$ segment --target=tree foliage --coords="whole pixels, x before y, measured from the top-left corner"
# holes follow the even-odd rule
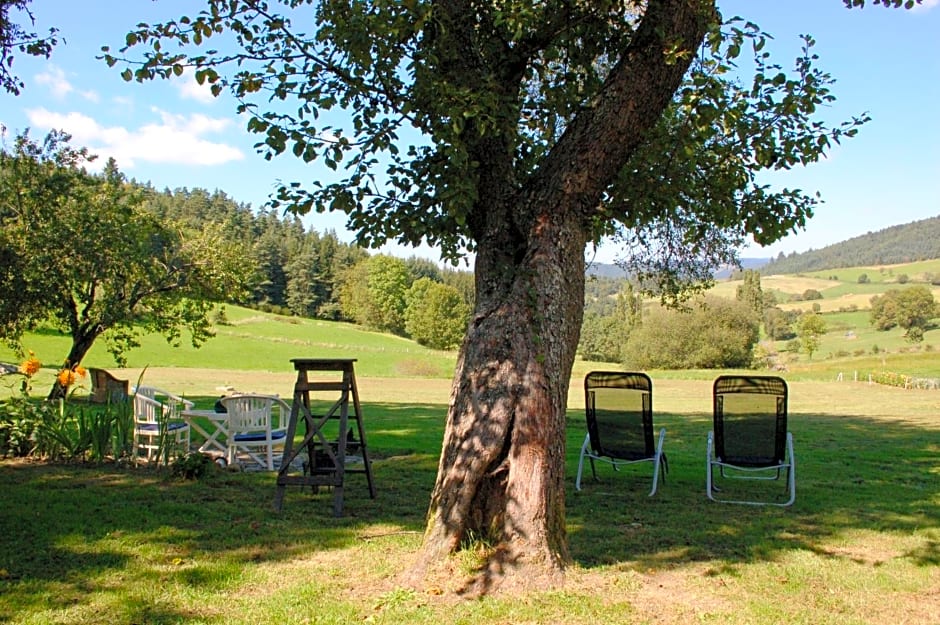
[[[763,316],[765,304],[765,299],[760,280],[760,274],[757,270],[744,270],[742,277],[742,284],[737,286],[736,293],[736,299],[743,302],[748,305],[759,319]]]
[[[470,309],[456,288],[431,279],[427,277],[421,277],[414,281],[406,294],[405,327],[407,334],[420,344],[435,349],[452,349],[458,347],[465,335]]]
[[[919,285],[901,289],[890,289],[882,295],[871,297],[870,322],[878,330],[885,331],[898,326],[906,331],[905,335],[914,342],[919,342],[923,337],[923,332],[927,327],[929,322],[940,314],[938,307],[932,292],[927,286]]]
[[[242,287],[240,259],[243,251],[224,237],[219,228],[206,228],[197,236],[184,236],[183,232],[142,209],[142,197],[137,187],[128,183],[111,161],[100,175],[89,174],[83,167],[91,158],[85,150],[68,146],[69,136],[53,131],[41,144],[33,142],[26,133],[18,137],[12,150],[0,152],[0,256],[9,261],[0,275],[0,326],[5,341],[18,348],[22,333],[48,321],[71,335],[72,345],[62,364],[66,370],[77,366],[96,339],[103,335],[116,361],[123,364],[123,353],[136,345],[140,332],[156,331],[165,335],[170,342],[180,342],[182,329],[188,330],[195,346],[212,336],[207,315],[214,302],[238,293]],[[52,394],[65,391],[57,386]]]
[[[622,362],[624,349],[633,327],[641,323],[642,311],[642,300],[630,281],[623,281],[618,292],[605,297],[610,307],[595,304],[587,308],[582,326],[578,351],[583,359],[607,362]]]
[[[611,3],[577,9],[563,2],[540,11],[517,5],[488,9],[489,42],[475,41],[474,45],[490,46],[519,37],[522,45],[506,61],[518,64],[484,75],[485,84],[462,84],[466,77],[452,74],[458,52],[435,48],[447,20],[445,11],[432,12],[433,3],[321,3],[314,14],[318,30],[304,34],[292,25],[289,15],[256,3],[211,1],[199,16],[141,27],[128,35],[126,47],[175,40],[197,51],[189,55],[155,44],[138,64],[104,50],[108,64],[128,63],[124,78],[142,80],[178,75],[187,66],[217,94],[227,88],[240,100],[239,112],[248,115],[248,129],[262,137],[257,146],[266,159],[288,152],[307,162],[319,159],[345,175],[332,184],[284,184],[272,205],[300,212],[338,210],[348,213],[360,243],[372,247],[394,238],[403,243],[436,245],[452,260],[477,245],[483,221],[474,201],[481,182],[479,147],[492,139],[508,152],[519,184],[532,176],[555,143],[574,140],[578,126],[570,124],[592,92],[600,90],[612,69],[611,60],[632,37],[633,7]],[[831,144],[853,134],[868,117],[860,116],[832,129],[808,119],[816,109],[833,100],[830,76],[813,67],[812,40],[808,36],[792,77],[763,50],[767,36],[754,25],[733,19],[724,30],[712,31],[677,97],[611,186],[603,204],[591,208],[594,238],[614,233],[625,245],[624,265],[656,282],[660,292],[706,280],[713,268],[732,259],[745,233],[765,243],[804,225],[817,199],[795,190],[774,191],[756,182],[755,172],[817,161]],[[727,76],[741,52],[750,44],[757,67],[752,85],[740,85]],[[229,30],[243,51],[224,53],[205,49],[211,37]],[[349,110],[348,124],[325,111]],[[417,129],[422,140],[404,149]],[[385,161],[384,176],[369,175]],[[673,41],[675,55],[690,54]],[[237,63],[240,68],[226,76],[223,69]],[[504,80],[519,87],[518,94],[507,90]]]
[[[407,292],[413,281],[413,277],[404,260],[395,257],[384,255],[376,255],[368,258],[347,270],[341,286],[340,303],[343,315],[369,328],[402,335],[405,331],[405,313]]]
[[[816,312],[805,312],[798,319],[796,323],[796,334],[801,350],[805,352],[809,358],[818,350],[821,338],[827,332],[827,324],[821,315]]]
[[[29,8],[30,0],[0,0],[0,86],[10,94],[19,95],[25,83],[13,72],[13,65],[16,53],[40,57],[49,58],[53,49],[57,44],[59,36],[57,27],[50,27],[45,35],[32,31],[36,21]],[[18,16],[29,22],[29,26],[25,27],[13,19],[13,12],[18,12]]]
[[[775,341],[792,339],[796,336],[792,328],[792,325],[796,319],[797,315],[796,311],[785,311],[777,307],[770,307],[764,310],[763,316],[764,330],[768,337]]]

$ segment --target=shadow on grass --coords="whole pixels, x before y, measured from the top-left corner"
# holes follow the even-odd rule
[[[581,493],[569,490],[567,519],[573,558],[583,566],[614,565],[641,570],[667,568],[698,561],[720,561],[727,569],[741,563],[777,559],[782,552],[805,550],[835,558],[848,557],[822,546],[829,539],[858,530],[906,534],[940,525],[940,507],[937,496],[936,456],[940,448],[940,432],[908,422],[855,416],[791,414],[790,428],[794,435],[797,476],[797,500],[791,508],[745,506],[710,502],[705,495],[705,439],[711,424],[711,415],[658,415],[657,424],[668,428],[665,449],[671,466],[667,481],[652,498],[647,497],[652,472],[649,466],[599,472],[600,482],[592,481],[589,468]],[[922,549],[902,555],[921,566],[934,566],[939,555],[936,541]],[[575,423],[569,426],[569,461],[578,450],[570,444],[584,433]],[[783,483],[771,482],[760,486],[783,494]]]
[[[0,598],[0,623],[37,608],[70,609],[90,593],[102,590],[96,581],[120,570],[124,586],[134,589],[122,607],[127,622],[174,623],[185,617],[150,597],[156,584],[216,591],[239,583],[244,565],[306,557],[317,552],[344,549],[386,533],[403,532],[420,536],[436,471],[446,407],[438,405],[367,404],[363,412],[379,497],[370,499],[364,475],[349,475],[345,490],[345,517],[332,517],[332,492],[288,487],[282,512],[274,513],[275,473],[217,471],[200,481],[181,481],[162,471],[105,466],[55,465],[23,461],[0,462],[0,489],[4,499],[0,511]],[[200,404],[211,404],[209,398],[200,398]]]
[[[345,491],[345,517],[332,517],[332,493],[288,488],[282,513],[274,513],[275,474],[217,472],[206,480],[185,482],[149,470],[51,465],[14,461],[0,462],[0,598],[0,623],[51,603],[65,609],[102,590],[108,575],[121,574],[121,585],[132,589],[122,603],[123,622],[174,623],[188,616],[154,598],[156,584],[219,591],[239,585],[246,565],[282,562],[322,552],[347,549],[387,534],[413,534],[413,545],[419,544],[438,460],[447,406],[366,403],[362,407],[379,497],[370,500],[364,475],[350,475]],[[600,483],[587,478],[582,492],[574,492],[573,481],[584,425],[575,412],[568,421],[567,515],[572,557],[581,567],[614,566],[644,571],[712,560],[727,570],[751,561],[772,560],[791,550],[807,550],[837,558],[849,556],[825,550],[828,539],[850,531],[906,532],[938,526],[936,459],[940,444],[940,432],[904,422],[835,415],[791,415],[797,462],[797,502],[792,508],[758,508],[710,503],[704,493],[705,438],[711,416],[657,414],[657,424],[666,427],[670,473],[655,498],[647,497],[651,473],[647,467],[628,468],[616,474],[599,466]],[[922,566],[937,566],[940,550],[936,541],[903,555]]]

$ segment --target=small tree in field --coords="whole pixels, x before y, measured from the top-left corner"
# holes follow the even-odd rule
[[[239,293],[242,287],[240,260],[244,256],[211,227],[191,237],[143,211],[141,191],[126,181],[111,161],[101,175],[91,175],[82,168],[91,159],[85,150],[70,148],[67,136],[53,131],[40,146],[25,134],[17,138],[13,151],[0,151],[0,257],[5,261],[0,272],[0,337],[19,350],[22,333],[49,321],[69,334],[73,342],[61,366],[67,371],[76,368],[97,339],[104,336],[117,363],[124,364],[124,353],[136,345],[139,332],[157,331],[177,343],[185,327],[196,346],[212,335],[208,316],[214,302]],[[50,393],[50,398],[65,396],[68,386],[57,380]]]
[[[796,326],[797,337],[801,350],[805,352],[810,359],[814,353],[818,350],[821,338],[826,333],[827,329],[826,323],[822,316],[814,312],[805,312],[798,320]]]
[[[887,330],[897,326],[904,329],[907,340],[914,343],[922,341],[924,333],[931,320],[940,315],[936,301],[930,289],[923,284],[903,289],[890,289],[882,295],[871,297],[870,322],[879,330]]]
[[[565,406],[583,312],[586,246],[608,235],[623,243],[624,265],[648,287],[669,298],[710,277],[715,267],[730,262],[748,234],[764,245],[805,224],[817,200],[797,190],[774,191],[756,181],[757,171],[817,162],[832,143],[855,133],[863,118],[832,128],[812,118],[831,99],[829,76],[815,69],[810,38],[789,76],[762,51],[767,39],[754,25],[737,20],[723,25],[713,0],[455,2],[450,0],[300,1],[208,0],[204,12],[162,24],[141,25],[126,36],[127,47],[116,55],[105,49],[106,63],[123,63],[126,80],[179,76],[187,69],[216,93],[229,89],[268,159],[286,151],[307,162],[318,159],[342,173],[336,183],[287,183],[275,203],[297,212],[343,210],[362,244],[376,246],[393,239],[408,244],[430,243],[455,262],[466,248],[475,252],[475,309],[458,359],[436,484],[432,493],[423,545],[413,570],[416,579],[476,535],[494,547],[474,581],[482,592],[507,581],[528,587],[558,585],[569,558],[564,510]],[[749,85],[731,79],[737,57],[749,49],[757,71]],[[220,53],[202,47],[221,32],[237,49]],[[150,45],[142,59],[126,59],[128,47]],[[324,114],[339,107],[344,116]]]

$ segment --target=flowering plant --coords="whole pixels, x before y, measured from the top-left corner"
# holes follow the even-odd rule
[[[19,365],[19,372],[29,378],[36,374],[42,366],[40,361],[35,356],[34,352],[29,351],[29,357]]]
[[[30,350],[26,359],[18,366],[18,372],[24,376],[21,387],[21,390],[24,395],[28,395],[31,385],[32,378],[40,369],[42,365],[41,361],[35,356],[34,352]]]
[[[84,379],[86,377],[87,373],[86,369],[80,365],[78,365],[71,369],[64,368],[57,373],[57,382],[66,389],[75,383],[78,378]]]

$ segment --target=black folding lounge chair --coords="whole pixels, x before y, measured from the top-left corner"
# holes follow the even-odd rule
[[[727,503],[790,506],[795,500],[795,464],[792,435],[787,431],[787,411],[788,389],[785,381],[779,377],[734,375],[717,377],[713,386],[713,431],[709,433],[707,441],[707,466],[706,485],[708,498]],[[775,501],[754,497],[753,488],[739,498],[720,498],[721,489],[716,485],[715,467],[721,479],[778,480],[785,473],[785,501]]]
[[[587,374],[584,381],[586,406],[587,432],[581,449],[575,487],[580,491],[584,459],[589,458],[593,476],[597,480],[595,459],[609,463],[617,470],[623,465],[647,461],[653,463],[653,482],[650,496],[655,494],[662,473],[663,482],[668,471],[668,460],[662,450],[666,429],[661,429],[655,446],[652,410],[652,381],[646,374],[638,373],[595,371]]]

